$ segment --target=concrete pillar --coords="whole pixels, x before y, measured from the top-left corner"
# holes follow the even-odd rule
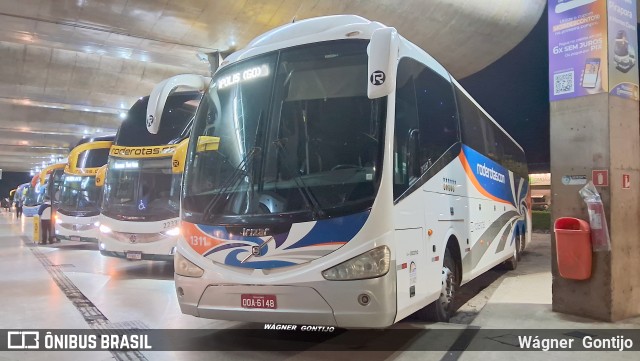
[[[613,59],[615,53],[623,53],[620,29],[626,25],[616,15],[627,16],[626,9],[634,12],[626,26],[637,25],[635,14],[636,0],[599,0],[579,8],[557,12],[555,6],[562,1],[550,0],[549,5],[549,23],[551,127],[552,220],[566,216],[589,220],[586,206],[577,191],[584,186],[580,184],[580,175],[592,180],[592,170],[608,170],[610,184],[598,188],[604,204],[611,240],[611,252],[594,252],[592,274],[590,280],[580,281],[564,279],[558,274],[555,247],[555,237],[552,237],[553,311],[608,321],[614,321],[640,315],[640,135],[637,87],[638,80],[637,63],[630,70],[620,65],[620,58]],[[574,93],[561,94],[553,76],[570,69],[574,71]],[[601,82],[600,87],[591,87],[584,75],[590,59],[599,59],[601,68],[598,77]],[[592,22],[581,21],[576,23],[589,24],[589,32],[581,35],[577,29],[573,35],[561,31],[572,18],[577,19],[591,18],[598,21]],[[580,55],[578,46],[572,54],[572,45],[588,40],[597,45],[599,38],[603,44],[602,50],[592,46]],[[630,45],[637,52],[637,37],[635,29],[628,29]],[[623,174],[631,176],[631,189],[623,189]],[[554,50],[559,46],[569,49],[569,54]],[[573,176],[574,182],[567,182],[566,176]],[[620,83],[624,84],[624,91],[620,91]],[[572,41],[570,37],[581,40]]]

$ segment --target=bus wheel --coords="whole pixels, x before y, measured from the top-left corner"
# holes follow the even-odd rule
[[[517,237],[516,238],[516,244],[514,248],[512,257],[505,261],[504,265],[507,270],[514,270],[517,268],[518,260],[520,257],[520,236],[519,236]]]
[[[518,252],[518,261],[520,261],[522,257],[522,253],[524,252],[525,243],[525,239],[524,232],[522,232],[518,235],[517,239],[518,238],[517,242],[518,242],[517,246]]]
[[[439,299],[435,301],[423,309],[419,311],[419,316],[421,319],[438,322],[448,322],[455,310],[454,307],[454,301],[459,288],[459,279],[460,281],[459,269],[454,258],[448,249],[446,249],[443,261],[442,274],[442,287]]]

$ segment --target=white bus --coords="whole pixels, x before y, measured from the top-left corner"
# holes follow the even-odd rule
[[[149,96],[142,98],[132,106],[119,129],[109,156],[105,177],[103,201],[100,218],[99,249],[102,255],[133,260],[147,260],[172,261],[179,233],[179,194],[182,174],[172,175],[172,157],[179,142],[187,138],[190,131],[194,113],[202,94],[196,91],[173,93],[162,104],[164,111],[162,123],[150,121],[145,117]],[[201,77],[193,76],[202,82]]]
[[[175,286],[182,312],[199,317],[254,322],[270,322],[348,327],[386,327],[414,313],[425,319],[447,321],[455,311],[452,306],[458,287],[504,261],[512,269],[530,236],[527,166],[522,148],[460,87],[447,71],[428,54],[397,34],[395,29],[355,16],[333,16],[306,20],[282,26],[253,40],[246,48],[229,56],[217,71],[198,108],[188,147],[181,199],[181,238],[175,258]],[[216,147],[199,146],[216,140]]]
[[[38,211],[44,200],[44,194],[45,188],[40,185],[39,180],[39,173],[32,178],[31,183],[27,183],[26,190],[23,194],[23,215],[26,217],[32,217],[37,215]]]
[[[59,199],[55,198],[60,196],[60,191],[62,187],[62,182],[64,175],[64,169],[68,163],[56,163],[58,164],[53,164],[45,168],[40,172],[39,179],[40,185],[45,187],[45,199],[48,198],[51,200],[51,219],[55,220],[59,203]],[[55,237],[55,222],[52,220],[51,225],[50,233],[54,239]]]
[[[107,163],[109,151],[114,139],[114,134],[82,139],[70,153],[65,169],[59,194],[52,197],[57,203],[54,218],[56,239],[97,243],[99,234],[99,222],[100,206],[102,199],[102,188],[96,184],[96,172]]]

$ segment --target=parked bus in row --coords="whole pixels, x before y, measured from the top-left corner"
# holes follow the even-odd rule
[[[41,186],[45,188],[45,199],[49,198],[51,201],[51,219],[55,219],[58,205],[58,199],[62,185],[62,180],[66,163],[57,163],[44,168],[39,175],[39,182]],[[55,222],[50,222],[51,226],[49,234],[51,235],[55,235]]]
[[[30,182],[26,185],[23,201],[23,215],[26,217],[32,217],[38,214],[38,210],[44,201],[44,195],[45,187],[41,187],[39,180],[39,174],[35,174],[32,178]]]
[[[114,139],[113,134],[82,139],[70,153],[64,172],[59,197],[57,197],[57,207],[55,215],[55,236],[57,240],[81,241],[86,242],[97,242],[99,231],[99,222],[100,206],[102,199],[102,189],[96,185],[96,174],[100,167],[106,164],[110,148]]]
[[[199,317],[253,322],[327,325],[343,327],[386,327],[414,313],[423,318],[445,322],[452,316],[459,286],[501,263],[515,269],[519,254],[530,238],[527,167],[523,150],[430,55],[399,35],[395,29],[353,15],[308,19],[279,27],[253,40],[246,48],[228,56],[214,75],[197,110],[187,153],[181,200],[181,237],[175,257],[175,285],[182,312]],[[157,122],[162,107],[147,110]],[[217,147],[202,147],[198,144],[216,141]]]
[[[14,197],[13,199],[15,204],[18,200],[24,201],[24,198],[26,193],[26,189],[29,185],[29,183],[22,183],[24,184],[20,184],[16,189],[16,192],[14,193]]]
[[[146,119],[146,111],[149,97],[143,97],[133,105],[119,129],[109,156],[106,172],[104,190],[104,200],[101,211],[99,248],[102,255],[137,260],[172,260],[179,234],[179,199],[181,175],[172,176],[172,157],[178,144],[188,137],[194,114],[202,94],[197,91],[171,93],[164,96],[162,123],[154,123],[153,119]]]

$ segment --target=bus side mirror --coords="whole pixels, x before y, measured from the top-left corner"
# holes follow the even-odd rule
[[[103,165],[97,170],[95,178],[95,186],[100,187],[104,186],[105,178],[106,180],[107,165]]]
[[[156,135],[160,126],[162,113],[163,113],[167,98],[179,87],[183,87],[200,91],[204,91],[210,80],[210,78],[195,74],[182,74],[164,80],[155,86],[150,95],[147,107],[146,125],[149,132]]]
[[[180,174],[184,172],[184,169],[186,158],[188,146],[189,138],[182,141],[178,144],[172,157],[172,174]]]
[[[207,136],[199,136],[198,139],[196,148],[196,152],[198,152],[217,151],[219,147],[220,139],[219,137]]]
[[[399,36],[395,28],[389,27],[374,30],[367,50],[369,55],[368,62],[368,81],[367,94],[369,99],[374,99],[389,95],[395,90],[397,67],[397,62],[399,47]]]

